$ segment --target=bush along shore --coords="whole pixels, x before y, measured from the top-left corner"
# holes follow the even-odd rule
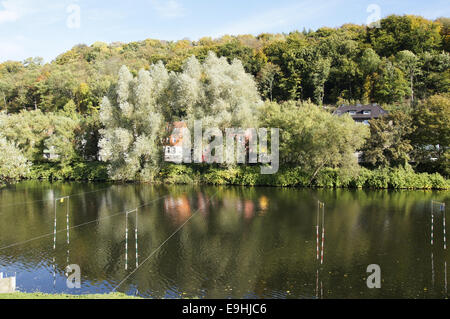
[[[254,186],[291,187],[338,188],[396,189],[427,189],[446,190],[450,188],[450,180],[446,179],[437,173],[417,173],[411,168],[382,168],[370,170],[362,167],[357,173],[349,174],[337,169],[326,168],[319,172],[313,180],[299,167],[281,168],[278,173],[271,175],[262,175],[259,166],[245,166],[225,167],[202,165],[186,165],[166,164],[159,172],[151,182],[158,184],[181,184],[188,185],[192,184],[219,185]],[[108,177],[107,164],[95,162],[93,163],[79,163],[69,166],[62,167],[56,164],[45,163],[32,166],[29,179],[38,180],[61,181],[87,181],[102,182],[111,181]],[[143,180],[137,180],[133,182],[150,182]]]

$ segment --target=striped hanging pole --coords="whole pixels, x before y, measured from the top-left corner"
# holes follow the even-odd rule
[[[70,233],[69,228],[70,230],[69,225],[70,227],[69,220],[69,213],[70,207],[69,209],[70,199],[68,199],[67,204],[66,211],[66,215],[67,235],[66,234],[67,238],[67,244],[70,244]]]
[[[56,215],[57,209],[57,200],[55,200],[54,203],[54,229],[53,248],[54,253],[53,260],[53,281],[54,289],[56,289],[56,236],[57,218],[57,213]]]
[[[55,289],[56,287],[56,268],[55,264],[56,262],[55,257],[53,257],[53,284]]]
[[[317,260],[319,260],[319,226],[320,210],[320,206],[321,204],[319,200],[318,203],[317,219],[316,232],[316,250]]]
[[[67,201],[66,214],[66,218],[67,232],[66,237],[67,235],[67,256],[66,265],[69,266],[70,252],[69,246],[70,244],[70,224],[69,220],[70,206],[70,199],[69,197]]]
[[[322,203],[322,235],[321,252],[321,264],[323,264],[324,260],[324,250],[325,232],[325,224],[324,219],[325,205],[326,204]]]
[[[445,274],[444,278],[445,288],[445,292],[447,295],[447,263],[445,260],[444,265],[444,270]]]
[[[55,251],[56,247],[56,235],[57,219],[57,214],[56,216],[57,208],[56,206],[57,200],[55,200],[54,205],[54,241],[53,248]]]
[[[317,267],[316,276],[316,299],[318,299],[318,295],[319,283],[319,270]]]
[[[323,283],[321,279],[321,299],[323,299]]]
[[[129,213],[127,211],[126,216],[126,222],[125,239],[125,270],[129,269],[128,268],[128,215]]]
[[[435,244],[434,243],[434,216],[433,209],[432,207],[431,216],[431,245]]]
[[[136,217],[135,234],[135,239],[136,257],[136,268],[140,267],[139,266],[138,251],[138,209],[136,209]]]
[[[53,248],[54,252],[53,263],[53,278],[54,288],[56,288],[56,248],[57,226],[57,204],[59,200],[62,204],[66,198],[68,200],[66,210],[67,232],[67,244],[69,244],[69,204],[70,196],[65,196],[67,197],[58,198],[54,200],[54,225]],[[67,246],[67,265],[69,261],[69,249]]]
[[[448,250],[447,249],[446,240],[446,214],[445,205],[443,202],[441,205],[441,210],[443,214],[443,233],[444,247],[444,251]],[[444,282],[445,294],[447,294],[447,263],[448,262],[444,261]]]
[[[443,232],[444,246],[444,250],[448,249],[447,248],[446,241],[446,215],[445,204],[441,204],[441,210],[443,214]]]
[[[432,251],[431,255],[432,267],[432,286],[434,287],[435,278],[434,265],[434,255]]]

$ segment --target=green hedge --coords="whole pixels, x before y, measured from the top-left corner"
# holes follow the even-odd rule
[[[226,168],[218,166],[196,165],[183,165],[167,164],[160,170],[156,182],[171,184],[199,184],[222,185],[295,187],[345,188],[399,189],[449,189],[450,181],[438,174],[417,173],[411,168],[388,168],[372,170],[361,168],[358,175],[354,177],[349,177],[341,173],[339,169],[324,168],[317,176],[310,186],[309,177],[300,167],[290,167],[281,169],[277,174],[269,175],[262,175],[259,166],[237,166]],[[56,164],[48,163],[34,164],[29,175],[29,179],[54,180],[93,181],[108,181],[107,164],[95,162],[89,163],[80,163],[63,166]]]
[[[28,179],[44,180],[48,180],[52,181],[59,180],[86,181],[108,181],[108,174],[107,167],[104,163],[94,162],[79,162],[68,165],[62,165],[51,163],[44,163],[34,164],[31,168]]]
[[[271,175],[262,175],[258,166],[241,166],[226,168],[197,166],[169,165],[164,168],[164,172],[161,176],[161,182],[172,183],[189,184],[193,182],[215,185],[267,186],[288,187],[309,187],[332,188],[362,188],[385,189],[449,189],[450,182],[437,173],[433,174],[423,173],[416,173],[410,168],[390,168],[371,170],[362,167],[358,175],[353,178],[341,173],[339,169],[332,169],[328,168],[321,171],[310,186],[308,175],[298,167],[293,167],[281,169],[277,174]]]
[[[199,172],[194,170],[192,167],[183,165],[167,165],[161,169],[159,176],[159,181],[163,181],[169,184],[194,184],[199,181]]]

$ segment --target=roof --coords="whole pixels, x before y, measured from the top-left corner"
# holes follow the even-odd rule
[[[382,107],[377,104],[373,104],[365,105],[357,104],[359,105],[343,105],[338,108],[333,114],[340,116],[348,113],[353,110],[356,114],[351,114],[352,118],[356,120],[361,119],[359,120],[378,118],[382,116],[387,114],[388,112],[383,109]],[[365,111],[370,111],[370,114],[364,114]]]

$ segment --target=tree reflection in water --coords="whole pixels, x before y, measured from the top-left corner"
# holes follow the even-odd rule
[[[446,297],[443,266],[448,257],[448,252],[442,250],[434,252],[435,284],[433,289],[430,266],[430,201],[448,202],[449,192],[409,191],[324,190],[302,189],[185,186],[113,185],[66,183],[26,182],[5,188],[0,193],[0,271],[11,273],[17,272],[17,284],[22,291],[65,292],[69,293],[108,292],[131,272],[124,267],[125,241],[124,233],[126,218],[118,213],[129,211],[145,203],[155,202],[139,209],[139,259],[143,260],[150,255],[186,221],[186,225],[130,277],[119,290],[132,294],[137,290],[144,297],[271,298],[301,298],[314,296],[316,287],[316,222],[317,200],[326,203],[326,262],[322,265],[320,279],[323,284],[323,298],[417,298]],[[70,230],[70,262],[80,265],[82,274],[82,289],[75,291],[66,289],[64,273],[67,259],[67,246],[56,247],[56,267],[57,283],[54,289],[52,275],[53,235],[6,249],[1,248],[52,232],[53,212],[51,199],[71,194],[81,194],[70,198],[70,226],[96,221]],[[368,289],[365,282],[367,265],[380,264],[382,271],[382,289]],[[66,219],[60,217],[57,226],[58,230],[65,229]],[[65,242],[66,232],[58,232],[57,242]],[[442,230],[436,229],[435,236],[441,236]],[[135,263],[132,252],[129,262]]]

